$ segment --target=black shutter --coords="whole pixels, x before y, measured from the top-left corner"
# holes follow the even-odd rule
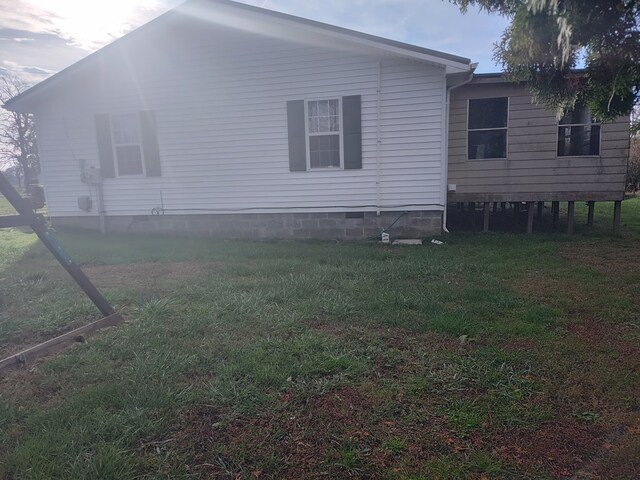
[[[146,177],[157,177],[161,176],[161,168],[159,147],[158,143],[156,119],[154,111],[140,111],[140,119],[142,143],[146,173]]]
[[[111,134],[110,117],[106,114],[97,114],[95,117],[95,121],[98,149],[99,159],[102,178],[115,178],[115,169],[113,148]]]
[[[346,96],[342,98],[343,114],[344,148],[344,169],[362,169],[362,139],[361,116],[361,96]]]
[[[306,136],[305,125],[304,100],[287,101],[288,138],[289,154],[289,163],[290,171],[306,171],[307,162],[306,161]]]

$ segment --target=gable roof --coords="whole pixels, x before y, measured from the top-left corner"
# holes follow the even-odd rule
[[[6,102],[3,107],[9,110],[20,110],[24,101],[44,94],[51,87],[62,82],[68,77],[93,63],[106,52],[132,41],[152,28],[161,28],[179,13],[199,17],[210,12],[234,16],[240,19],[249,19],[265,24],[282,27],[284,31],[293,26],[303,29],[311,34],[320,35],[385,54],[445,67],[447,73],[470,72],[470,59],[357,31],[287,14],[228,0],[187,0],[186,2],[163,14],[41,82]]]

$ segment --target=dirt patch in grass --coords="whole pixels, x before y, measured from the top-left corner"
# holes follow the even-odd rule
[[[592,267],[604,274],[636,272],[640,271],[640,257],[638,253],[637,245],[632,242],[617,242],[615,239],[610,241],[602,241],[590,243],[582,243],[565,245],[560,250],[560,256],[572,263]]]
[[[279,478],[283,479],[318,478],[382,478],[385,471],[396,469],[409,472],[418,470],[427,458],[436,452],[451,453],[455,451],[442,430],[443,420],[424,414],[421,422],[407,422],[399,404],[396,419],[382,413],[383,403],[375,394],[373,384],[362,387],[344,387],[332,392],[308,397],[291,392],[283,392],[274,410],[253,416],[234,419],[223,425],[217,416],[199,409],[182,417],[173,435],[179,442],[179,450],[190,452],[189,471],[201,478]],[[426,411],[431,405],[425,404],[422,408]],[[203,446],[194,449],[193,444]]]
[[[579,317],[584,314],[593,314],[592,307],[592,297],[591,292],[563,276],[554,277],[537,271],[533,271],[526,274],[520,279],[513,283],[513,287],[517,294],[524,298],[530,298],[541,301],[544,304],[551,304],[566,308],[566,312],[569,316],[574,318]]]
[[[24,407],[31,405],[52,405],[57,403],[61,398],[61,387],[55,383],[35,382],[33,369],[18,368],[6,370],[0,374],[0,389],[2,399],[16,405]]]
[[[598,472],[611,463],[622,472],[632,471],[629,466],[612,459],[609,451],[629,452],[636,444],[629,442],[612,447],[608,442],[613,440],[604,427],[572,419],[549,422],[536,429],[479,430],[466,437],[452,431],[445,417],[436,413],[438,399],[426,397],[410,399],[400,394],[389,396],[381,393],[380,385],[372,380],[358,386],[347,386],[331,392],[309,396],[291,391],[282,393],[272,410],[227,421],[208,408],[198,407],[181,415],[169,440],[149,443],[161,449],[166,442],[172,442],[189,472],[198,478],[270,478],[291,479],[350,478],[354,479],[411,478],[429,473],[426,478],[440,478],[439,474],[428,469],[431,463],[441,466],[440,473],[462,475],[466,478],[510,478],[508,472],[518,471],[523,477],[567,478],[582,472]],[[484,451],[493,467],[475,463]],[[583,478],[612,478],[605,475]],[[494,472],[488,477],[482,472]]]
[[[620,434],[610,441],[603,444],[600,453],[595,456],[594,461],[588,463],[580,470],[578,479],[603,479],[607,478],[632,479],[640,478],[640,419],[636,418],[635,423],[620,429]]]
[[[507,431],[496,437],[496,442],[493,449],[494,455],[502,460],[507,461],[529,471],[534,470],[543,471],[551,474],[553,478],[566,478],[575,474],[599,449],[603,443],[605,436],[601,428],[594,425],[586,425],[570,420],[563,420],[555,422],[548,423],[533,431]]]
[[[422,332],[395,326],[391,327],[384,327],[376,325],[370,325],[365,322],[324,318],[317,318],[307,322],[310,328],[317,332],[332,336],[344,341],[357,341],[369,344],[373,343],[380,344],[402,351],[418,348],[422,350],[427,349],[431,351],[458,351],[469,346],[469,343],[464,344],[457,338],[431,331]]]
[[[209,456],[212,449],[221,438],[220,418],[216,410],[209,406],[201,405],[190,409],[185,410],[179,413],[175,422],[175,427],[167,438],[145,441],[141,442],[140,451],[150,456],[171,454],[176,451],[180,452],[180,457],[188,458],[189,463],[185,468],[191,473],[204,474],[220,466],[219,458]],[[201,478],[211,478],[203,474]]]
[[[607,354],[614,353],[614,355],[608,355],[608,360],[614,363],[618,367],[625,367],[633,369],[640,368],[640,343],[631,336],[629,330],[626,326],[609,322],[596,321],[595,319],[588,322],[577,324],[568,324],[567,329],[568,333],[585,345],[585,349],[595,354],[599,353],[603,353]]]
[[[144,263],[137,263],[106,265],[87,265],[82,268],[87,275],[97,286],[108,290],[125,288],[129,287],[134,288],[141,287],[153,289],[169,281],[181,281],[196,276],[205,275],[220,268],[220,264],[215,262],[148,262]]]
[[[503,342],[499,342],[498,347],[508,351],[527,352],[535,351],[536,349],[540,348],[541,343],[539,340],[532,338],[513,338]]]

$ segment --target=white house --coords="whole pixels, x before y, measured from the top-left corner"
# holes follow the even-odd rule
[[[225,0],[190,0],[7,102],[5,108],[34,114],[49,212],[55,225],[98,227],[101,217],[107,230],[193,232],[232,237],[306,237],[361,238],[374,235],[406,211],[396,225],[397,232],[420,234],[439,232],[446,199],[446,170],[447,88],[470,78],[474,69],[468,59]]]
[[[446,217],[448,188],[456,201],[475,202],[488,202],[620,200],[624,187],[625,156],[623,136],[624,119],[609,130],[616,136],[605,158],[600,153],[579,159],[563,156],[556,151],[559,130],[565,135],[591,126],[558,127],[555,115],[531,104],[531,96],[498,79],[493,87],[472,84],[474,65],[468,59],[226,0],[190,0],[7,102],[4,108],[34,114],[49,212],[54,225],[70,225],[114,231],[138,231],[252,238],[369,238],[394,223],[393,235],[421,236],[440,232]],[[541,168],[562,169],[567,180],[550,188],[534,168],[519,161],[540,156],[516,140],[523,129],[542,129],[544,123],[547,161]],[[469,108],[477,108],[475,98],[497,97],[486,104],[505,107],[486,118],[498,118],[505,123],[479,136],[469,123]],[[609,183],[612,196],[591,197],[584,187],[568,189],[574,172],[586,186],[596,184],[605,162],[614,163],[616,175]],[[499,196],[489,196],[497,184],[510,186]],[[530,180],[521,175],[535,175],[536,189],[529,188]],[[593,182],[584,182],[587,167],[593,171]],[[478,159],[470,151],[494,152]]]

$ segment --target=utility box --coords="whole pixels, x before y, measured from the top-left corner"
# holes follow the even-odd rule
[[[79,160],[80,178],[82,183],[91,184],[102,184],[102,177],[100,168],[93,166],[86,166],[86,160],[81,159]]]
[[[86,195],[82,196],[78,196],[77,201],[79,209],[87,212],[91,210],[92,206],[92,200],[90,196]]]
[[[91,166],[85,169],[85,175],[86,183],[93,184],[102,184],[102,177],[100,168],[95,167]]]

